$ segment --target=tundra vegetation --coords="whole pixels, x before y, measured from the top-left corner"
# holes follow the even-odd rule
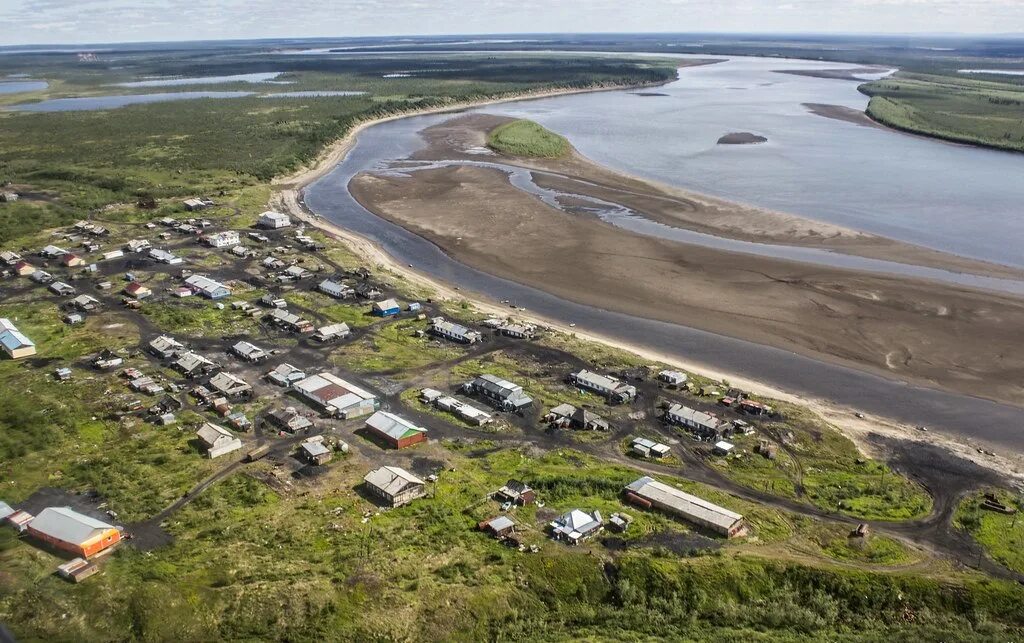
[[[491,131],[488,136],[488,146],[502,153],[514,156],[527,157],[554,158],[565,156],[571,151],[571,147],[567,139],[555,133],[532,121],[521,119],[501,125]]]
[[[405,311],[398,319],[371,318],[364,303],[330,300],[306,283],[282,285],[264,277],[255,264],[174,233],[165,243],[187,263],[232,282],[239,301],[278,291],[295,311],[324,324],[345,320],[354,336],[336,345],[320,346],[283,332],[230,305],[168,295],[180,270],[124,258],[92,275],[48,267],[104,303],[79,326],[61,322],[63,300],[24,278],[0,279],[0,317],[12,318],[39,346],[39,355],[22,361],[0,360],[0,498],[17,506],[41,493],[107,508],[137,536],[100,561],[102,572],[75,586],[52,574],[61,559],[5,526],[0,529],[0,620],[20,640],[420,640],[708,639],[873,641],[881,639],[1012,640],[1024,635],[1021,586],[967,570],[895,536],[879,533],[863,544],[849,538],[850,518],[909,519],[927,513],[931,499],[917,484],[868,457],[820,417],[773,401],[781,415],[754,425],[781,450],[774,462],[753,453],[754,440],[737,439],[741,456],[707,461],[707,446],[656,422],[653,397],[617,408],[565,384],[566,373],[585,364],[603,372],[663,365],[558,332],[496,349],[456,345],[420,335],[428,323]],[[209,75],[287,69],[303,89],[344,88],[370,92],[360,97],[274,100],[247,98],[146,105],[99,112],[0,115],[0,175],[29,197],[0,207],[0,246],[29,255],[81,218],[107,226],[103,251],[165,230],[145,227],[160,217],[189,218],[180,202],[184,196],[211,195],[218,204],[200,214],[219,228],[249,229],[271,195],[270,179],[313,159],[323,146],[365,118],[542,88],[653,82],[672,77],[672,67],[603,60],[597,66],[568,57],[471,58],[419,78],[382,79],[382,75],[435,65],[434,59],[299,61],[287,58],[251,63],[206,59],[141,57],[137,74]],[[261,428],[276,454],[232,470],[230,459],[201,458],[191,435],[203,421],[225,421],[185,392],[192,384],[141,350],[147,340],[168,332],[257,382],[266,366],[246,366],[224,352],[240,335],[309,369],[328,367],[380,391],[391,408],[430,427],[432,441],[399,453],[382,450],[356,433],[362,423],[319,420],[323,432],[351,443],[353,451],[314,471],[295,463],[286,438]],[[542,409],[563,401],[597,410],[618,427],[638,425],[672,443],[681,461],[656,470],[660,480],[744,514],[752,533],[728,542],[666,515],[624,505],[621,488],[655,465],[622,454],[623,431],[579,441],[529,418],[504,414],[495,427],[476,428],[424,408],[414,398],[424,385],[450,390],[483,370],[521,382]],[[89,359],[107,348],[169,387],[186,404],[172,427],[146,422],[139,408],[156,400],[128,390],[120,374],[89,368]],[[394,461],[423,476],[438,473],[427,497],[395,510],[378,510],[358,489],[366,470]],[[635,520],[626,534],[602,536],[573,549],[545,538],[546,521],[573,507],[630,514]],[[41,60],[6,56],[1,73],[31,72],[54,80],[49,95],[110,91],[107,82],[131,79],[99,62],[48,69]],[[477,523],[502,511],[489,495],[512,477],[534,486],[544,504],[509,508],[527,552],[509,547],[474,530]],[[342,244],[312,232],[323,251],[297,250],[282,232],[273,253],[317,271],[355,271],[361,259]],[[128,268],[143,275],[156,293],[135,312],[90,286],[101,279],[120,280]],[[259,396],[234,406],[256,420],[273,407],[304,404],[293,395],[261,382]],[[372,278],[402,301],[427,300],[422,288],[375,266]],[[481,317],[467,306],[434,302],[429,309],[471,324]],[[966,512],[959,520],[1009,566],[1018,565],[970,524]],[[824,521],[807,515],[824,509],[844,518]],[[73,369],[66,383],[53,378],[57,366]],[[686,391],[664,394],[707,405]],[[214,484],[192,495],[198,484],[219,473]]]

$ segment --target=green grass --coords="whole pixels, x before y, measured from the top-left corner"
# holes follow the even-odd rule
[[[1019,514],[1024,508],[1021,497],[1002,490],[987,490],[968,497],[960,504],[955,515],[955,524],[972,535],[985,550],[989,556],[1013,570],[1024,573],[1024,520]],[[980,508],[986,492],[995,494],[1004,505],[1017,509],[1018,515],[1008,515]]]
[[[518,120],[498,126],[488,134],[487,143],[491,148],[504,154],[523,157],[558,158],[566,155],[571,151],[571,147],[567,139],[547,129],[535,122],[527,120]]]
[[[1015,151],[1024,151],[1024,119],[1021,114],[1024,103],[1024,86],[1015,83],[990,81],[959,77],[900,72],[892,77],[862,85],[860,90],[871,97],[866,113],[876,120],[893,128],[952,141],[975,144]]]
[[[463,354],[464,350],[459,344],[439,341],[429,336],[418,337],[414,332],[426,329],[424,322],[413,319],[401,319],[374,326],[368,336],[344,345],[332,352],[331,358],[333,362],[359,371],[399,373],[414,375],[417,370],[437,362],[454,359]]]

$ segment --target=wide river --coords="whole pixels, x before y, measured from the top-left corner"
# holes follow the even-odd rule
[[[737,57],[719,64],[680,70],[680,80],[654,90],[667,96],[641,96],[632,91],[600,92],[494,105],[479,110],[534,119],[566,136],[587,156],[610,167],[716,196],[812,217],[972,257],[1024,267],[1024,254],[1013,240],[1024,240],[1024,217],[1020,216],[1024,195],[1024,156],[942,143],[812,115],[801,103],[828,103],[863,109],[866,103],[855,82],[775,73],[781,69],[821,69],[845,67],[826,63]],[[1024,449],[1024,411],[1016,407],[909,385],[783,351],[701,331],[584,306],[470,268],[449,258],[435,245],[366,211],[348,194],[347,185],[355,174],[407,156],[424,144],[417,132],[450,116],[438,115],[393,120],[364,130],[350,153],[333,171],[304,190],[306,206],[327,219],[375,241],[398,260],[454,285],[497,299],[509,299],[535,313],[719,370],[767,382],[785,390],[827,399],[910,423],[927,425],[1014,449]],[[768,143],[750,146],[720,146],[715,143],[724,133],[747,130],[768,137]]]

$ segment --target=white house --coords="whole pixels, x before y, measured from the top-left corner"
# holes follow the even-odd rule
[[[290,218],[286,215],[282,213],[273,211],[265,211],[259,216],[258,225],[263,228],[274,229],[288,227],[292,225]]]
[[[205,449],[208,457],[212,459],[239,449],[242,447],[242,442],[227,429],[221,426],[207,422],[195,434]]]
[[[217,248],[233,247],[239,245],[241,241],[238,231],[229,230],[220,232],[203,237],[205,242],[212,247]]]

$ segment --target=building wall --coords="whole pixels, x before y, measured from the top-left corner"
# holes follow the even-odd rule
[[[33,537],[63,551],[67,551],[76,555],[87,558],[95,555],[120,541],[120,532],[113,528],[105,531],[98,536],[83,543],[74,543],[61,540],[35,530],[29,525],[27,531]]]
[[[417,434],[400,439],[395,444],[395,448],[400,449],[408,447],[418,443],[426,441],[426,433],[417,433]]]
[[[36,354],[36,347],[22,347],[8,352],[5,348],[5,352],[7,352],[11,359],[19,359],[31,356]]]

